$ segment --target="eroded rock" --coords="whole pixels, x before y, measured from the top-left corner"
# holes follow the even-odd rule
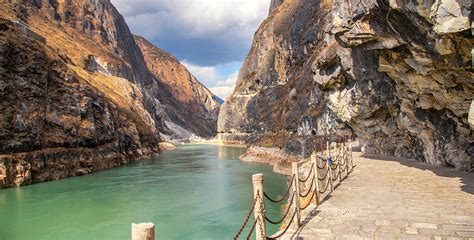
[[[470,50],[473,43],[467,17],[470,1],[408,1],[392,0],[387,2],[374,0],[354,1],[318,1],[299,0],[284,2],[258,29],[250,52],[240,72],[235,91],[221,109],[218,122],[218,130],[225,139],[231,140],[245,132],[245,142],[259,146],[263,143],[258,136],[284,132],[277,141],[290,141],[291,137],[308,118],[313,132],[322,133],[327,128],[336,130],[340,127],[350,126],[360,138],[365,152],[416,159],[433,164],[454,167],[460,170],[472,171],[474,158],[474,137],[469,125],[468,112],[474,92]]]

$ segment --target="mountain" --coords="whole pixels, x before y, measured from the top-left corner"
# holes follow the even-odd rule
[[[470,29],[470,1],[399,1],[364,0],[360,1],[287,0],[272,2],[270,14],[256,32],[251,49],[240,71],[233,95],[222,106],[218,121],[219,137],[225,142],[244,142],[256,146],[273,146],[295,155],[320,146],[314,146],[315,136],[302,147],[301,140],[305,131],[315,135],[335,134],[346,128],[356,133],[361,141],[364,153],[368,153],[411,158],[437,165],[452,167],[461,170],[472,171],[474,163],[474,137],[468,121],[468,113],[474,91],[470,49],[474,42]]]
[[[163,134],[165,138],[187,138],[193,134],[203,137],[215,137],[217,130],[217,118],[220,105],[215,95],[203,85],[172,55],[160,49],[142,37],[135,35],[135,40],[143,53],[147,66],[159,84],[156,96],[164,106],[164,111],[166,114],[165,124],[167,129]]]
[[[86,174],[147,158],[159,152],[160,133],[163,137],[181,135],[172,129],[182,129],[197,136],[208,137],[216,131],[212,124],[217,115],[217,102],[214,96],[184,69],[170,59],[148,63],[124,19],[109,0],[8,0],[0,5],[0,95],[2,99],[0,103],[0,187],[9,187]],[[149,64],[163,64],[161,70],[148,68]],[[172,70],[165,67],[174,67],[180,76],[174,76]],[[176,93],[181,93],[174,86],[183,88],[182,96]],[[180,82],[173,86],[173,80]],[[190,114],[197,117],[189,119]]]

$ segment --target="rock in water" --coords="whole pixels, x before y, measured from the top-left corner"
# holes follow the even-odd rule
[[[364,144],[365,152],[411,158],[437,165],[448,166],[467,171],[473,170],[474,148],[474,137],[469,125],[468,113],[474,91],[473,74],[470,51],[474,42],[469,29],[469,10],[472,2],[447,0],[434,1],[366,0],[362,1],[322,0],[296,0],[283,2],[262,24],[256,33],[252,47],[240,71],[235,91],[222,107],[218,121],[218,130],[223,141],[244,141],[256,145],[263,145],[258,136],[271,134],[284,148],[291,144],[286,140],[304,126],[309,126],[317,133],[325,133],[326,123],[347,125],[354,130]]]

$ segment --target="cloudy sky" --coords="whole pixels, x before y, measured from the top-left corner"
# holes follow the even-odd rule
[[[173,54],[203,83],[217,95],[224,99],[232,93],[238,71],[250,48],[253,36],[259,25],[267,17],[270,0],[133,0],[111,0],[125,18],[132,32],[143,36],[160,48]]]

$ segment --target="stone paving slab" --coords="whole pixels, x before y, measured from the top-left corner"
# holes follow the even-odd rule
[[[359,153],[354,153],[354,170],[323,202],[318,208],[308,208],[302,212],[303,226],[298,230],[290,228],[282,239],[470,239],[474,239],[474,173],[461,172],[446,168],[437,167],[414,161],[385,158],[371,158],[361,157]]]

